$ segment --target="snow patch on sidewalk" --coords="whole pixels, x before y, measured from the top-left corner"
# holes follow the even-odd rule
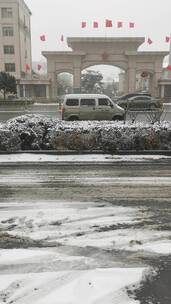
[[[115,230],[100,232],[96,232],[86,235],[81,235],[76,238],[71,236],[62,238],[60,242],[66,245],[82,247],[86,247],[88,246],[98,248],[113,250],[140,251],[155,252],[161,254],[166,254],[170,252],[169,247],[169,243],[171,249],[171,243],[168,239],[170,236],[170,232],[166,231],[160,231],[141,229],[115,229]]]
[[[22,260],[31,259],[32,259],[36,257],[40,257],[38,258],[54,254],[53,253],[53,252],[45,250],[38,250],[20,249],[1,249],[0,252],[0,264],[6,263],[13,262],[13,263],[18,261],[21,263]]]
[[[125,291],[125,287],[139,282],[142,278],[145,268],[114,268],[112,269],[97,269],[82,271],[71,271],[39,273],[34,274],[34,273],[14,275],[1,275],[0,280],[2,283],[0,287],[0,301],[4,300],[9,303],[15,302],[17,304],[25,303],[26,304],[30,303],[39,304],[54,304],[58,303],[63,304],[107,304],[139,304],[139,301],[129,298]]]
[[[141,245],[137,245],[132,248],[133,249],[137,251],[137,250],[146,251],[159,254],[166,255],[170,255],[171,253],[171,240],[159,240],[161,241],[152,242],[148,242]]]
[[[18,264],[22,264],[33,263],[38,261],[40,262],[44,262],[49,260],[53,261],[66,262],[83,261],[90,260],[88,261],[92,260],[88,258],[83,256],[76,256],[68,255],[63,253],[59,253],[56,249],[49,251],[51,250],[43,250],[45,249],[40,250],[34,249],[35,250],[29,249],[1,249],[0,252],[0,266],[3,265],[11,264],[13,265]]]

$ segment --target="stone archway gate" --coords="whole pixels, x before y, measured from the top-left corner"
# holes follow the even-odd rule
[[[53,52],[45,51],[41,53],[47,58],[47,70],[48,76],[51,81],[51,98],[57,98],[57,76],[59,73],[66,72],[73,74],[73,85],[75,93],[79,93],[81,88],[81,72],[82,70],[91,66],[100,64],[111,65],[118,67],[125,71],[125,93],[130,92],[134,92],[136,89],[136,73],[146,72],[149,73],[151,81],[150,90],[153,96],[158,96],[158,82],[161,78],[163,66],[163,60],[166,55],[168,55],[168,52],[154,52],[138,51],[138,49],[145,41],[145,37],[123,38],[101,38],[103,37],[87,38],[71,37],[67,39],[68,46],[72,49],[69,51]]]

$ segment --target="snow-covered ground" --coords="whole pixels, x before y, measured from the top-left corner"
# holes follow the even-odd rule
[[[141,210],[136,207],[123,207],[107,205],[102,207],[92,202],[88,203],[77,203],[57,202],[57,204],[41,203],[32,204],[20,203],[20,205],[13,203],[4,204],[0,214],[0,226],[12,235],[18,235],[22,237],[29,237],[35,240],[46,240],[49,242],[57,242],[64,245],[83,247],[89,246],[93,247],[113,249],[117,250],[144,251],[154,252],[162,254],[171,254],[171,235],[170,231],[150,230],[144,227],[139,227],[143,220]],[[0,263],[2,257],[0,253]]]
[[[167,171],[158,176],[158,170],[150,174],[150,169],[144,173],[133,177],[115,168],[107,173],[106,168],[100,173],[93,173],[90,168],[87,173],[82,169],[81,174],[73,171],[62,172],[63,168],[55,174],[47,175],[47,170],[41,171],[39,167],[35,166],[35,170],[28,171],[27,167],[21,170],[17,167],[14,171],[9,162],[8,170],[1,165],[1,178],[0,183],[2,194],[0,198],[0,262],[0,304],[78,304],[141,304],[138,300],[131,297],[127,290],[135,287],[139,287],[145,274],[149,269],[147,265],[149,260],[154,261],[166,259],[171,252],[171,233],[169,229],[169,204],[158,205],[154,198],[153,202],[144,204],[139,197],[137,203],[127,202],[121,203],[112,198],[119,184],[118,192],[123,196],[127,194],[127,187],[146,190],[149,185],[162,191],[163,186],[169,188],[171,184],[171,178]],[[4,162],[8,162],[8,157],[17,161],[18,155],[21,162],[30,157],[30,159],[41,158],[56,162],[58,155],[26,154],[18,154],[14,155],[0,155],[4,158]],[[97,183],[105,191],[94,200],[83,200],[82,193],[94,187],[96,192]],[[80,195],[80,201],[73,198],[62,200],[56,189],[59,183],[60,191],[68,191],[70,186]],[[34,200],[33,191],[41,192],[46,185],[48,196]],[[54,189],[55,197],[50,196],[49,185]],[[27,247],[20,245],[19,240],[27,240]],[[113,190],[109,197],[105,198],[110,186]],[[47,176],[46,184],[42,176],[42,171]],[[116,158],[105,154],[106,160]],[[3,242],[3,234],[8,240]],[[75,183],[68,183],[71,178]],[[28,196],[25,201],[24,191]],[[99,155],[91,155],[98,159]],[[138,164],[133,169],[138,170]],[[156,190],[151,194],[155,196]],[[56,166],[52,166],[56,172]],[[161,212],[157,212],[160,206]],[[148,162],[149,156],[145,157]],[[144,156],[139,158],[144,160]],[[83,158],[87,158],[84,154]]]
[[[137,304],[140,302],[128,297],[124,289],[127,286],[138,283],[142,278],[143,268],[138,268],[120,269],[114,268],[116,269],[97,269],[82,271],[71,271],[39,273],[35,273],[12,275],[0,275],[0,299],[0,303],[34,304],[81,304],[79,303],[86,304]]]
[[[1,154],[0,157],[0,163],[4,163],[10,162],[8,163],[19,162],[64,162],[68,163],[73,162],[113,162],[124,161],[122,162],[134,161],[138,162],[143,161],[147,161],[165,159],[170,159],[171,157],[170,156],[160,155],[121,155],[99,154],[88,154],[78,155],[80,154],[72,155],[57,155],[45,154],[23,153],[17,154],[13,153],[15,154]]]
[[[142,267],[127,267],[123,265],[119,268],[114,256],[111,261],[102,261],[107,265],[101,268],[96,250],[113,250],[117,251],[124,250],[138,253],[143,252],[162,255],[171,254],[171,245],[170,232],[166,231],[158,231],[154,229],[150,230],[145,228],[136,228],[136,224],[141,223],[142,210],[137,207],[129,207],[115,206],[108,204],[104,206],[91,202],[87,203],[71,202],[63,202],[59,201],[53,204],[40,202],[34,203],[4,203],[0,213],[0,228],[12,235],[46,241],[48,245],[56,242],[57,246],[47,248],[9,249],[0,249],[0,303],[33,304],[69,304],[78,304],[82,303],[89,304],[140,304],[140,302],[127,296],[126,287],[131,288],[131,284],[138,285],[142,279],[144,271],[148,268]],[[94,254],[86,256],[86,248],[89,248]],[[103,253],[101,256],[104,260]],[[130,228],[126,227],[130,224]]]

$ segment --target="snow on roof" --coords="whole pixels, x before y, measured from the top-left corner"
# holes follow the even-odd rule
[[[83,98],[81,97],[86,98],[84,97],[91,98],[98,98],[96,97],[101,98],[110,98],[106,95],[102,94],[88,94],[84,93],[78,94],[79,93],[75,94],[67,94],[66,93],[65,98]]]

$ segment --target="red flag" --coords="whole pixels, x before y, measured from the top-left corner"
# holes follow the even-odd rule
[[[105,23],[105,27],[112,27],[113,26],[112,21],[113,20],[110,20],[106,19]]]
[[[148,37],[147,43],[150,45],[154,42],[149,38]]]
[[[64,42],[64,35],[61,35],[61,40],[60,38],[61,42]]]
[[[123,22],[122,21],[118,21],[117,24],[117,28],[122,28],[123,26]]]
[[[30,68],[29,64],[26,64],[25,67],[26,72],[30,70]]]
[[[168,43],[170,42],[170,37],[168,36],[165,37],[165,42]]]
[[[135,27],[135,23],[134,22],[130,22],[129,24],[129,28],[134,28]]]
[[[38,64],[37,67],[38,71],[40,71],[42,67],[42,65]]]
[[[171,65],[168,65],[166,69],[169,71],[171,71]]]
[[[46,41],[46,36],[45,35],[41,35],[40,38],[41,41]]]
[[[93,28],[98,28],[98,22],[94,21],[93,24]]]
[[[87,26],[86,22],[82,22],[81,25],[82,28],[86,28],[86,24]]]

